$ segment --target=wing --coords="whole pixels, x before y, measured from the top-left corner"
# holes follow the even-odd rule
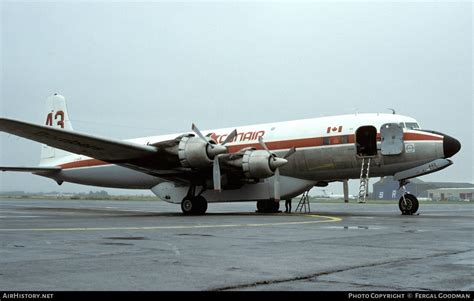
[[[196,138],[191,142],[188,138],[195,136],[191,134],[184,134],[173,139],[147,145],[107,138],[104,138],[53,127],[40,125],[0,117],[0,130],[12,134],[48,145],[52,147],[87,156],[102,161],[119,165],[158,177],[176,182],[183,182],[196,181],[205,183],[207,179],[220,178],[220,168],[216,168],[214,173],[212,164],[199,164],[195,166],[183,167],[182,160],[182,155],[186,156],[189,142],[190,153],[196,152],[196,148],[207,147],[208,143],[200,141],[205,139]],[[254,151],[254,148],[243,148],[236,153],[222,155],[222,172],[227,175],[230,186],[242,185],[247,177],[255,178],[255,176],[245,175],[242,166],[242,159],[247,151]],[[26,171],[43,174],[47,172],[58,172],[58,170],[25,168],[17,167],[5,167],[4,171]],[[266,157],[256,158],[263,160],[264,164],[269,164],[268,157],[274,155],[268,151],[264,151]],[[264,178],[274,175],[270,173],[260,177]],[[65,170],[68,166],[63,166]]]
[[[116,164],[145,173],[177,181],[187,181],[192,174],[187,170],[180,170],[179,166],[179,158],[167,150],[174,147],[179,143],[180,136],[172,140],[163,141],[152,145],[143,145],[131,142],[99,137],[71,131],[14,120],[4,118],[0,118],[0,130],[15,135],[42,143],[46,144],[52,147],[62,149],[73,153],[85,155],[101,161]],[[35,169],[31,168],[11,167],[5,167],[3,171],[13,171],[46,172],[46,168]]]
[[[119,140],[98,137],[71,131],[14,120],[4,118],[0,118],[0,130],[8,133],[32,140],[57,148],[71,152],[88,156],[100,160],[111,162],[118,162],[155,155],[157,152],[157,148]]]

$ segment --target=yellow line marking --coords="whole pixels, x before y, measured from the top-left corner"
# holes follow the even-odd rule
[[[296,216],[301,216],[318,218],[322,218],[325,220],[309,221],[305,221],[266,223],[258,223],[236,224],[215,224],[211,225],[173,226],[162,226],[140,227],[99,227],[77,228],[33,228],[29,229],[25,228],[13,229],[0,229],[0,232],[29,231],[100,231],[123,230],[155,230],[178,229],[190,229],[213,228],[220,228],[243,227],[263,227],[268,226],[291,225],[314,224],[318,223],[337,222],[342,220],[342,218],[336,217],[317,215],[293,215]]]

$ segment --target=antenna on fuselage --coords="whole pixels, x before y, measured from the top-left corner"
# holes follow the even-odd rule
[[[392,111],[392,114],[396,114],[396,113],[395,109],[391,108],[387,108],[387,109]]]

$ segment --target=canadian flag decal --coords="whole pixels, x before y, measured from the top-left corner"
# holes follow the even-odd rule
[[[344,127],[340,126],[339,127],[333,126],[335,127],[329,127],[327,128],[327,132],[328,134],[332,132],[342,132],[342,128]]]

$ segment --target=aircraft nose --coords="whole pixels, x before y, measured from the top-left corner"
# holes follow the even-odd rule
[[[461,149],[461,145],[459,141],[456,139],[447,135],[444,135],[443,142],[443,150],[445,158],[447,158],[451,157],[457,153]]]

